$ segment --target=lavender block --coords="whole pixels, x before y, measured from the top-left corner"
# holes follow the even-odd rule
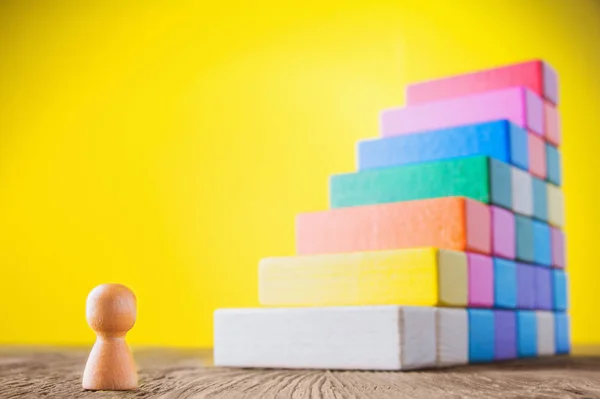
[[[536,278],[536,266],[534,266],[522,263],[517,263],[517,309],[535,309],[536,301],[536,295],[535,290],[536,286],[535,282]]]
[[[535,267],[535,308],[543,310],[549,310],[553,309],[553,304],[552,285],[553,285],[551,269],[543,267]]]
[[[508,310],[498,310],[494,312],[495,314],[495,360],[504,360],[515,359],[517,356],[517,337],[516,312]]]

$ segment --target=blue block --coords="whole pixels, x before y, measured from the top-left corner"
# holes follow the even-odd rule
[[[358,143],[358,160],[359,170],[363,170],[470,156],[482,155],[508,163],[524,170],[528,170],[528,138],[525,130],[505,120],[476,124],[472,124],[455,127],[363,141]]]
[[[550,182],[560,187],[562,181],[560,154],[557,148],[550,144],[551,143],[546,143],[546,155],[547,171],[547,175],[546,179]]]
[[[490,167],[491,203],[498,206],[512,211],[512,174],[510,165],[490,158],[489,163]]]
[[[551,271],[552,275],[553,306],[554,310],[561,311],[566,311],[568,306],[567,291],[567,280],[566,273],[562,270],[554,269]]]
[[[534,238],[533,221],[532,219],[521,215],[515,214],[516,230],[515,229],[516,239],[516,259],[522,261],[533,263],[535,258],[534,253]]]
[[[517,312],[517,354],[519,358],[529,357],[533,357],[537,356],[537,320],[536,313],[533,311],[522,310]]]
[[[548,224],[536,220],[532,220],[534,252],[534,258],[533,262],[536,264],[550,267],[552,263],[551,234],[551,230]]]
[[[533,196],[533,218],[546,222],[548,221],[548,200],[547,183],[542,180],[532,176]]]
[[[493,258],[494,268],[494,306],[498,308],[503,308],[512,309],[516,308],[517,302],[517,271],[515,262],[500,258]]]
[[[563,312],[555,312],[555,340],[556,354],[566,354],[570,353],[570,332],[569,319],[568,315]]]
[[[475,363],[490,362],[494,360],[495,356],[495,320],[494,311],[487,309],[467,309],[468,313],[469,331],[469,363]]]

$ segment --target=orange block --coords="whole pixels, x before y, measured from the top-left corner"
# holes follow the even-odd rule
[[[418,247],[436,247],[441,249],[478,252],[484,254],[491,254],[491,212],[488,206],[480,202],[462,197],[444,197],[439,198],[353,207],[339,208],[319,212],[299,214],[296,219],[296,246],[299,254],[340,253],[360,251],[396,249]]]

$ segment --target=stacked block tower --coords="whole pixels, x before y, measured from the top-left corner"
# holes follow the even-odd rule
[[[418,369],[570,353],[570,336],[565,265],[564,202],[561,189],[560,126],[557,74],[546,62],[535,60],[408,85],[406,106],[383,111],[380,116],[380,137],[357,143],[357,171],[332,176],[329,182],[330,206],[326,211],[299,214],[296,220],[297,255],[262,259],[259,266],[260,309],[219,309],[214,314],[214,365],[239,367],[392,370]]]

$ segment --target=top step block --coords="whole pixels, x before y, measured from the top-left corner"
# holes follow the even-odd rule
[[[382,111],[380,115],[380,131],[382,136],[386,137],[405,134],[417,133],[423,131],[454,127],[497,120],[507,120],[539,136],[545,136],[544,125],[544,103],[542,99],[530,90],[522,87],[517,87],[481,93],[422,104],[394,108]]]
[[[558,78],[554,69],[548,64],[541,60],[529,61],[480,70],[416,83],[407,86],[406,99],[408,105],[412,105],[452,98],[489,91],[519,86],[525,87],[554,105],[558,105],[559,101]]]
[[[529,167],[529,157],[528,134],[524,129],[504,120],[422,132],[370,140],[360,141],[357,146],[358,170],[366,170],[376,168],[402,165],[479,155],[483,155],[515,166],[527,171]]]

